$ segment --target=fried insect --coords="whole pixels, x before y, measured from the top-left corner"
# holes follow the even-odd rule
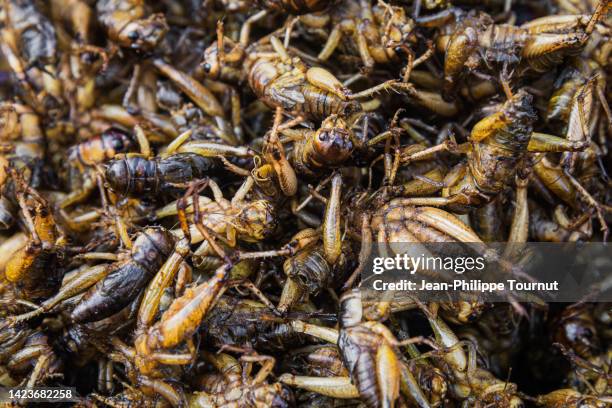
[[[333,5],[336,1],[322,0],[256,0],[261,7],[270,10],[288,13],[297,15],[323,11]]]
[[[457,398],[475,406],[479,404],[494,404],[499,407],[512,407],[516,408],[523,407],[524,403],[518,395],[516,385],[508,382],[499,380],[487,370],[475,366],[474,349],[468,344],[468,353],[463,350],[464,345],[440,317],[434,317],[429,310],[424,309],[437,341],[443,348],[440,352],[439,360],[434,358],[435,364],[449,377],[454,379],[448,390]]]
[[[15,185],[17,198],[29,237],[24,246],[18,249],[8,261],[4,269],[3,280],[5,286],[9,286],[12,293],[17,298],[36,301],[50,296],[61,286],[61,269],[58,267],[66,245],[65,239],[58,227],[48,202],[29,186],[17,170],[11,169],[11,176]]]
[[[15,188],[6,168],[12,167],[20,171],[27,184],[35,188],[40,186],[44,173],[43,161],[46,151],[45,145],[46,139],[40,123],[40,118],[29,106],[18,103],[1,103],[0,108],[0,140],[5,144],[3,153],[0,157],[2,168],[0,172],[0,185],[2,197],[0,199],[0,218],[3,228],[8,228],[14,223],[17,201],[14,193]]]
[[[193,253],[199,256],[210,254],[215,254],[214,246],[205,237],[209,232],[221,237],[225,234],[225,243],[231,247],[235,247],[238,239],[248,242],[257,242],[270,235],[274,230],[276,225],[274,217],[275,211],[273,203],[266,199],[259,199],[250,201],[245,198],[254,184],[253,179],[249,176],[231,200],[224,198],[220,188],[213,180],[207,180],[203,186],[209,187],[213,195],[213,199],[201,195],[196,199],[191,199],[186,211],[194,214],[193,223],[190,227],[190,235],[192,244],[204,241]],[[160,219],[177,213],[176,201],[158,210],[156,214]]]
[[[244,355],[238,360],[227,354],[223,353],[214,355],[207,353],[203,357],[220,371],[217,373],[209,374],[198,380],[203,391],[199,391],[188,397],[190,408],[217,406],[234,406],[238,408],[263,406],[280,408],[293,406],[294,398],[290,390],[278,382],[268,383],[267,378],[271,373],[274,367],[275,361],[274,357],[259,355]],[[254,363],[260,363],[261,367],[255,376],[250,379],[246,373],[250,373]]]
[[[174,249],[174,238],[170,232],[160,227],[146,227],[135,239],[131,250],[126,259],[111,266],[112,270],[85,294],[83,298],[71,313],[71,319],[75,322],[79,323],[95,321],[108,317],[118,312],[134,300],[159,269]]]
[[[223,24],[218,24],[218,41],[206,50],[202,67],[210,77],[231,80],[247,79],[252,90],[271,109],[280,108],[293,115],[313,119],[322,119],[332,114],[347,115],[363,110],[357,99],[370,97],[376,93],[385,90],[413,89],[408,85],[391,80],[355,94],[347,88],[330,72],[320,67],[309,67],[298,57],[292,55],[274,34],[248,46],[249,25],[262,16],[257,14],[246,24],[241,33],[240,43],[236,43],[223,35]]]
[[[343,1],[336,7],[332,8],[328,14],[319,14],[307,15],[300,18],[300,22],[306,27],[318,31],[324,28],[328,31],[326,35],[326,43],[317,58],[323,62],[330,58],[337,48],[341,47],[356,55],[360,58],[366,72],[372,71],[375,64],[387,64],[399,60],[398,54],[406,53],[414,60],[414,54],[410,49],[410,44],[414,42],[414,21],[407,16],[404,8],[391,6],[382,1],[372,5],[370,1]],[[411,61],[408,71],[412,69],[415,61]],[[404,79],[408,78],[411,73],[405,72]]]
[[[103,0],[96,3],[96,9],[98,18],[102,25],[106,28],[109,38],[121,46],[137,50],[146,51],[150,51],[157,46],[167,32],[168,28],[165,18],[163,14],[152,14],[148,12],[147,7],[144,0]]]
[[[176,153],[176,154],[164,157],[156,157],[149,159],[139,156],[130,156],[123,158],[111,160],[107,164],[105,172],[105,178],[112,190],[118,194],[128,197],[144,196],[153,197],[162,193],[176,195],[190,181],[207,177],[214,164],[210,159],[194,153]]]
[[[528,152],[549,152],[572,151],[583,149],[587,146],[582,142],[572,142],[555,136],[533,132],[533,125],[536,115],[532,105],[532,96],[524,90],[520,90],[504,103],[498,112],[486,117],[474,125],[470,134],[468,143],[457,147],[458,151],[464,151],[467,155],[467,161],[458,165],[447,174],[444,180],[443,198],[407,198],[402,200],[406,204],[444,206],[456,212],[466,212],[491,202],[505,187],[507,181],[513,179],[525,164]],[[448,141],[443,144],[408,156],[404,159],[410,161],[441,150],[449,150],[453,143]]]
[[[60,205],[63,208],[70,206],[86,199],[96,187],[96,180],[94,170],[95,166],[114,158],[118,153],[125,153],[132,149],[135,144],[131,137],[120,129],[114,128],[109,128],[100,134],[100,135],[72,147],[68,150],[68,159],[66,165],[67,178],[71,193],[64,199]]]
[[[269,352],[276,352],[284,349],[289,345],[299,345],[305,343],[305,336],[294,329],[289,319],[280,318],[272,313],[268,307],[262,303],[253,300],[242,299],[226,295],[218,300],[202,323],[201,331],[205,341],[215,347],[222,347],[227,344],[238,347],[245,347],[250,346],[258,350]]]
[[[412,338],[400,343],[386,326],[376,321],[362,321],[363,317],[361,294],[358,289],[347,293],[342,297],[340,315],[341,326],[340,331],[325,329],[303,323],[295,326],[300,326],[301,331],[327,341],[336,342],[350,376],[322,377],[299,376],[284,374],[279,378],[281,382],[336,398],[359,398],[367,407],[393,407],[400,396],[400,392],[416,406],[423,407],[430,406],[419,385],[398,351],[399,347],[425,341],[421,338]]]
[[[607,397],[600,397],[589,395],[584,395],[572,389],[561,389],[550,392],[549,394],[538,396],[535,401],[538,406],[549,408],[577,408],[581,407],[598,408],[606,408],[612,401]]]
[[[502,85],[506,81],[509,70],[515,67],[522,76],[531,71],[539,75],[560,64],[564,57],[576,55],[582,51],[599,21],[607,12],[608,2],[604,0],[599,2],[592,16],[584,21],[583,16],[574,16],[558,26],[555,17],[548,17],[536,20],[519,27],[511,25],[495,24],[492,18],[484,13],[472,12],[466,13],[461,10],[451,8],[430,16],[424,17],[416,21],[421,25],[430,27],[442,24],[446,24],[436,42],[437,49],[445,54],[444,69],[444,95],[449,98],[456,88],[460,78],[465,75],[468,70],[475,71],[484,66],[495,66],[502,71]]]

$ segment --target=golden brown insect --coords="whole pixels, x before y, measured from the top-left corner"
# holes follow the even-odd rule
[[[517,394],[516,385],[505,381],[501,381],[488,371],[475,365],[475,359],[469,355],[476,351],[472,348],[465,352],[462,344],[456,335],[441,318],[433,316],[430,311],[424,309],[437,341],[444,351],[440,351],[439,359],[434,358],[434,364],[440,368],[449,378],[453,378],[449,391],[454,397],[465,401],[471,406],[491,404],[500,407],[516,408],[523,407],[524,403]]]
[[[349,291],[342,297],[339,318],[341,323],[340,331],[322,328],[302,323],[302,331],[326,341],[337,343],[342,358],[350,376],[319,377],[299,376],[284,374],[279,378],[281,382],[336,398],[348,399],[359,397],[367,407],[393,407],[400,396],[400,392],[416,406],[423,407],[430,406],[418,383],[401,358],[398,348],[423,341],[420,337],[400,342],[386,326],[376,321],[362,321],[363,314],[360,290]]]
[[[404,84],[391,80],[355,94],[348,89],[330,72],[320,67],[309,67],[298,57],[291,55],[277,37],[272,35],[248,46],[248,27],[261,16],[255,15],[245,24],[238,44],[223,35],[223,27],[220,23],[218,30],[218,41],[206,50],[202,66],[210,77],[233,81],[246,79],[254,93],[268,106],[274,109],[279,107],[296,116],[314,119],[322,119],[332,114],[346,115],[363,110],[357,99],[370,97],[379,91],[395,89],[412,89],[408,84]]]
[[[7,167],[14,167],[20,171],[28,184],[36,188],[40,185],[43,172],[43,159],[45,155],[45,135],[42,129],[39,116],[30,108],[26,105],[15,103],[2,103],[0,107],[0,141],[5,144],[3,153],[0,157],[0,163],[2,167],[0,171],[0,184],[2,191],[0,217],[5,228],[9,227],[13,223],[16,204],[12,184],[8,178]]]
[[[35,301],[46,298],[53,294],[61,284],[61,270],[58,266],[60,258],[62,257],[66,242],[56,223],[49,204],[34,189],[30,187],[17,171],[12,168],[11,176],[15,185],[17,199],[25,222],[25,226],[30,236],[24,246],[18,249],[8,261],[5,267],[3,277],[4,284],[9,286],[17,298],[27,299]]]
[[[538,406],[549,408],[604,408],[609,406],[612,402],[609,397],[600,397],[589,395],[585,395],[573,389],[560,389],[551,392],[545,395],[541,395],[536,398],[535,401]]]
[[[521,89],[502,105],[499,111],[486,117],[474,125],[470,134],[468,143],[458,147],[458,151],[464,151],[467,155],[467,162],[458,165],[447,174],[444,180],[443,198],[407,198],[402,200],[406,204],[444,206],[454,211],[465,212],[488,203],[503,190],[507,182],[516,176],[529,152],[555,152],[580,150],[586,147],[585,142],[572,142],[555,136],[533,132],[533,123],[536,117],[532,104],[532,96]],[[407,161],[426,156],[428,152],[447,150],[451,144],[447,143],[407,156]]]
[[[343,48],[353,55],[358,55],[366,71],[371,71],[375,64],[388,64],[393,61],[399,61],[398,53],[407,53],[414,60],[413,53],[409,47],[414,40],[412,31],[415,25],[413,20],[407,16],[405,8],[391,6],[381,1],[374,5],[369,1],[343,1],[336,7],[330,8],[330,13],[306,15],[300,18],[300,22],[308,29],[320,30],[324,28],[328,31],[326,35],[326,42],[318,56],[319,60],[324,61],[328,60],[337,48]],[[411,60],[409,70],[414,65]],[[409,73],[403,77],[408,79]]]
[[[95,177],[92,173],[95,166],[113,158],[120,153],[126,153],[134,147],[135,143],[129,135],[117,128],[109,128],[99,135],[84,142],[73,146],[68,151],[68,156],[66,165],[67,177],[71,192],[68,197],[62,201],[61,206],[66,207],[86,199],[96,186]]]
[[[159,43],[169,29],[163,14],[150,14],[144,0],[104,0],[97,2],[96,7],[98,18],[102,25],[106,28],[109,38],[121,46],[137,50],[150,51]]]
[[[444,91],[446,96],[451,95],[456,88],[459,79],[467,72],[467,68],[477,70],[484,65],[496,66],[502,69],[502,82],[506,81],[507,70],[512,66],[517,66],[522,73],[528,72],[543,73],[562,62],[564,57],[579,54],[585,46],[598,21],[607,13],[608,1],[602,0],[589,20],[585,23],[580,15],[560,26],[556,24],[556,17],[548,17],[533,21],[520,27],[509,25],[494,24],[490,16],[483,13],[466,13],[457,9],[448,9],[436,14],[421,18],[418,23],[427,27],[447,23],[442,34],[438,36],[436,44],[439,51],[445,53],[444,72]]]
[[[238,239],[248,242],[256,242],[262,240],[274,230],[275,226],[274,214],[275,210],[273,203],[265,199],[261,199],[250,201],[245,199],[254,182],[252,178],[248,177],[243,186],[239,189],[231,200],[224,198],[220,188],[213,180],[208,179],[204,185],[209,187],[213,194],[213,199],[203,196],[190,200],[186,211],[194,214],[193,223],[191,227],[191,243],[205,242],[194,252],[197,256],[215,253],[209,241],[205,239],[206,230],[225,238],[224,241],[231,247],[235,247]],[[158,218],[177,214],[176,201],[158,210],[156,214]]]
[[[242,355],[239,360],[225,353],[217,354],[206,353],[204,356],[205,360],[212,364],[220,372],[208,374],[198,380],[201,391],[197,391],[188,397],[189,408],[210,407],[234,407],[238,408],[259,407],[269,407],[284,408],[294,406],[294,397],[290,390],[279,382],[269,383],[267,379],[274,367],[275,361],[274,357],[259,355]],[[253,363],[262,364],[255,377],[249,377],[247,373],[251,372]]]

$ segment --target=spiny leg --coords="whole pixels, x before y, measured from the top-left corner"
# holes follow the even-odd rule
[[[584,198],[588,205],[594,209],[596,213],[601,226],[601,230],[603,234],[603,241],[606,242],[609,231],[604,215],[603,216],[604,212],[612,212],[612,208],[603,205],[596,200],[584,187],[581,183],[577,181],[574,177],[568,170],[564,170],[564,172],[570,182],[576,189],[580,195]]]
[[[293,168],[286,157],[283,146],[280,141],[278,135],[278,130],[282,117],[282,108],[276,108],[274,123],[272,129],[267,136],[264,142],[264,150],[266,159],[270,161],[277,176],[281,189],[285,195],[292,196],[296,194],[298,185],[297,177]]]
[[[128,229],[122,218],[117,213],[116,209],[112,206],[109,205],[104,184],[102,171],[100,168],[96,168],[97,173],[96,178],[100,195],[103,211],[110,219],[114,220],[115,231],[126,249],[132,249],[132,242],[129,236]]]

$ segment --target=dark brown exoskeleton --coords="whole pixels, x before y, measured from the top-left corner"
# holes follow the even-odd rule
[[[393,406],[399,394],[401,372],[399,358],[394,345],[390,340],[394,339],[393,335],[383,324],[376,322],[362,322],[362,307],[360,293],[353,291],[344,296],[341,301],[341,308],[339,313],[340,329],[338,340],[338,346],[353,383],[359,391],[361,399],[370,407],[380,407]]]
[[[99,21],[106,28],[109,38],[121,46],[137,50],[150,51],[161,41],[168,29],[167,23],[163,14],[149,14],[144,0],[103,0],[97,2],[96,9]]]
[[[84,200],[93,190],[96,186],[95,177],[93,173],[93,167],[114,158],[118,153],[126,153],[134,148],[135,144],[131,137],[123,131],[117,128],[109,128],[97,136],[71,147],[68,151],[68,156],[66,164],[67,179],[70,190],[69,195],[59,204],[63,208]]]
[[[320,229],[304,229],[293,236],[289,245],[294,247],[297,252],[284,262],[283,268],[287,278],[279,301],[278,310],[282,312],[289,310],[295,302],[305,295],[309,296],[318,294],[323,289],[337,287],[344,279],[348,272],[355,265],[352,244],[349,240],[343,240],[341,229],[341,195],[342,177],[338,172],[332,176],[330,193],[326,203],[326,209]]]
[[[597,328],[593,313],[593,306],[588,304],[575,304],[567,307],[555,318],[551,322],[552,335],[553,341],[562,345],[572,350],[579,356],[585,359],[589,359],[601,351],[601,346]]]
[[[123,196],[142,196],[153,197],[161,192],[168,193],[176,193],[180,191],[180,187],[193,180],[205,178],[214,166],[212,159],[193,153],[178,153],[163,157],[156,157],[149,159],[139,156],[134,156],[111,160],[106,166],[105,177],[112,190]]]
[[[73,321],[79,323],[100,320],[118,312],[130,303],[140,292],[163,264],[174,249],[174,237],[170,232],[160,227],[147,227],[137,236],[127,260],[115,263],[112,267],[112,271],[88,291],[80,303],[76,306],[71,315]]]
[[[290,322],[272,314],[266,305],[260,302],[232,297],[227,295],[222,297],[210,311],[202,324],[202,333],[207,342],[217,347],[221,347],[228,344],[243,347],[250,345],[256,349],[268,352],[276,352],[282,350],[289,345],[300,345],[304,343],[305,335],[295,331]]]
[[[507,88],[508,68],[518,67],[518,71],[523,75],[529,72],[540,74],[545,73],[561,63],[565,57],[579,54],[585,46],[598,21],[606,14],[608,4],[607,0],[602,0],[591,17],[585,20],[582,15],[558,25],[558,16],[553,16],[535,20],[523,26],[518,27],[513,25],[495,24],[490,16],[483,13],[472,12],[466,13],[460,10],[451,8],[436,14],[419,19],[419,24],[428,27],[444,25],[442,34],[437,37],[437,49],[445,54],[444,71],[444,97],[451,97],[461,77],[470,71],[477,70],[485,65],[495,67],[502,70],[502,85]]]
[[[17,79],[25,102],[37,113],[53,116],[57,102],[57,96],[52,89],[46,88],[55,70],[55,65],[57,61],[57,42],[55,29],[47,17],[36,7],[36,2],[29,0],[2,0],[3,26],[0,30],[0,49],[4,55],[11,70]],[[37,68],[31,73],[43,79],[41,84],[45,92],[38,93],[31,81],[33,75],[28,75],[28,71],[33,68]]]

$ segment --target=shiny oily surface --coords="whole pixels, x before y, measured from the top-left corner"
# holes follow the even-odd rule
[[[513,248],[524,242],[548,242],[565,245],[607,241],[610,217],[612,17],[608,0],[497,1],[445,0],[257,0],[159,1],[137,0],[0,0],[0,387],[75,387],[77,398],[60,406],[95,407],[400,407],[603,408],[612,405],[612,307],[587,298],[568,303],[486,302],[477,296],[446,302],[422,302],[386,291],[376,303],[360,291],[361,278],[375,246],[399,257],[398,243],[444,243],[485,248],[480,255],[510,274],[522,270]],[[487,245],[501,241],[516,244],[500,254]]]

